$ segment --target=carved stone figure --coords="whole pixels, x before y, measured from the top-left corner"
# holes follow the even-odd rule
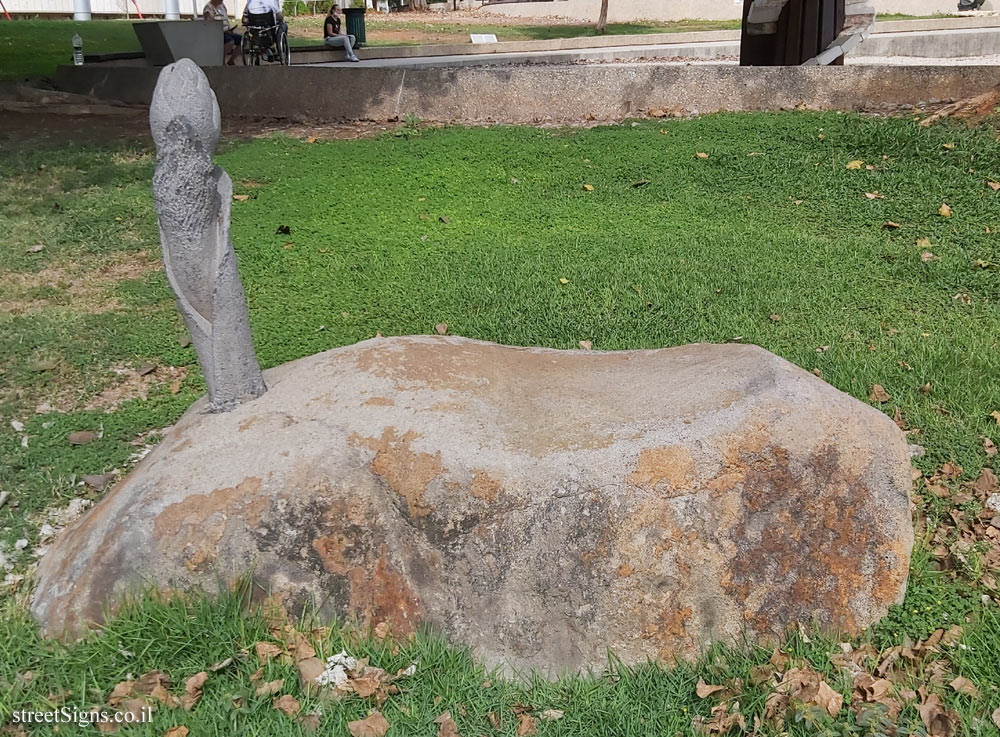
[[[194,344],[205,377],[211,411],[227,411],[264,393],[266,388],[252,342],[248,312],[230,234],[231,179],[211,158],[220,137],[221,119],[216,98],[202,70],[190,59],[183,59],[162,69],[150,106],[150,128],[158,151],[153,188],[166,274]]]

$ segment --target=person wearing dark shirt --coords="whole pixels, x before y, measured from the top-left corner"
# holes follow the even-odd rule
[[[332,5],[324,22],[324,44],[330,47],[343,48],[347,59],[352,62],[360,61],[353,51],[355,36],[341,33],[342,22],[339,5]]]

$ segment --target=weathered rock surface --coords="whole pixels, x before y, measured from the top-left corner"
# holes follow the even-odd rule
[[[428,621],[491,662],[553,670],[604,665],[609,647],[625,661],[693,656],[710,640],[779,635],[789,623],[812,621],[854,632],[872,623],[904,595],[912,538],[909,507],[910,467],[906,440],[889,418],[759,347],[736,345],[695,345],[656,351],[609,353],[513,348],[449,337],[410,337],[372,340],[291,362],[267,373],[268,393],[225,414],[207,414],[205,399],[195,405],[147,458],[94,509],[53,544],[40,566],[33,610],[49,634],[65,633],[100,618],[103,606],[149,581],[159,586],[216,590],[218,574],[232,578],[254,566],[258,582],[291,605],[312,600],[330,611],[390,623],[399,632]]]

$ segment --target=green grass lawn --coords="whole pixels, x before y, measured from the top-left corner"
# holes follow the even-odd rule
[[[1000,195],[988,183],[1000,181],[1000,143],[991,129],[918,128],[912,120],[833,114],[732,114],[571,130],[510,127],[425,129],[412,123],[374,140],[305,142],[280,136],[225,145],[218,159],[234,179],[233,231],[260,359],[267,366],[374,336],[430,332],[443,321],[453,334],[510,344],[572,348],[584,339],[600,350],[664,347],[698,341],[758,343],[866,402],[875,383],[892,397],[878,408],[901,417],[927,454],[914,462],[926,476],[948,461],[962,466],[950,486],[968,483],[998,460],[987,455],[989,443],[1000,444],[1000,350]],[[149,187],[153,158],[144,147],[117,145],[100,148],[0,149],[0,416],[0,489],[12,494],[0,513],[0,552],[22,573],[44,522],[75,498],[101,495],[79,481],[84,474],[125,473],[134,454],[205,389],[162,273]],[[708,715],[720,697],[697,698],[695,682],[728,683],[749,723],[763,712],[774,681],[754,681],[771,649],[717,650],[695,666],[615,670],[608,676],[521,685],[481,673],[464,654],[427,637],[393,646],[338,629],[313,637],[322,654],[347,648],[391,672],[419,658],[418,673],[381,707],[395,735],[435,735],[434,718],[449,709],[463,735],[515,735],[520,703],[532,714],[558,708],[564,718],[536,724],[541,735],[697,734],[691,718]],[[235,598],[214,606],[200,600],[144,603],[95,638],[69,648],[43,645],[24,613],[28,580],[0,608],[0,728],[12,708],[101,704],[118,681],[159,667],[177,682],[270,636],[262,616],[244,617]],[[996,539],[977,540],[943,570],[931,548],[958,540],[957,520],[976,517],[982,503],[938,498],[920,481],[914,498],[920,524],[907,601],[853,645],[870,642],[877,650],[927,637],[937,628],[964,627],[962,642],[906,660],[897,688],[935,691],[961,720],[956,735],[990,734],[991,714],[1000,707],[1000,617],[995,599]],[[194,711],[160,708],[153,724],[127,733],[160,736],[177,723],[189,725],[192,735],[299,735],[304,727],[271,707],[272,696],[253,696],[258,661],[251,655],[210,676],[203,701]],[[836,637],[798,634],[782,645],[799,664],[815,668],[850,701],[851,681],[831,660],[840,650]],[[806,711],[763,729],[761,734],[847,734],[821,730],[865,721],[865,712],[845,707],[834,719]],[[343,724],[366,715],[372,700],[355,697],[322,705],[323,734],[344,734]],[[281,679],[307,712],[319,704],[295,685],[294,666],[270,661],[262,678]],[[921,734],[916,703],[907,700],[898,718],[901,734]],[[100,430],[101,439],[79,448],[66,443],[67,432]],[[959,674],[977,686],[975,698],[948,685]],[[135,370],[149,362],[158,368],[142,378]]]

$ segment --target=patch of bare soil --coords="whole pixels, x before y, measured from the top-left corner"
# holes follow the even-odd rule
[[[151,257],[147,250],[131,253],[121,253],[99,262],[85,261],[50,266],[37,272],[0,272],[0,312],[11,314],[27,314],[57,305],[78,312],[98,314],[118,309],[121,305],[115,297],[109,294],[114,285],[125,280],[137,279],[159,268],[159,261]]]
[[[467,34],[461,33],[449,33],[429,31],[418,27],[410,29],[373,29],[367,32],[367,37],[372,41],[396,45],[423,44],[444,44],[467,43],[469,39]]]
[[[136,368],[125,366],[117,366],[112,369],[116,381],[95,396],[84,406],[84,410],[102,410],[107,413],[113,411],[126,401],[138,398],[145,400],[153,387],[168,383],[171,393],[177,393],[188,372],[188,367],[150,366]]]

